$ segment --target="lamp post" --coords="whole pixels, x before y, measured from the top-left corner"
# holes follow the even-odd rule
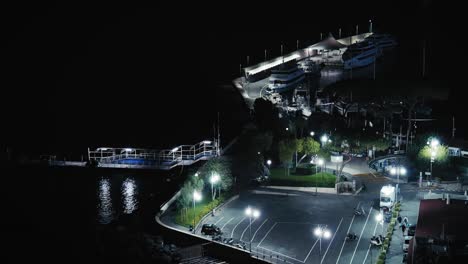
[[[211,187],[212,193],[212,200],[214,200],[215,196],[214,188],[214,184],[216,184],[220,179],[219,175],[215,172],[214,172],[210,178]]]
[[[393,175],[397,175],[396,193],[396,202],[398,202],[399,184],[399,178],[400,174],[402,175],[406,175],[406,169],[402,166],[398,166],[390,169],[390,174]]]
[[[255,220],[256,219],[260,216],[260,211],[256,209],[252,209],[250,206],[246,208],[245,213],[249,218],[249,248],[251,253],[252,234],[251,234],[252,216]]]
[[[321,170],[322,176],[323,178],[323,167],[322,167],[324,163],[324,160],[323,159],[319,159],[317,160],[316,169],[316,175],[317,173],[317,165],[321,166]],[[317,185],[319,184],[316,184],[316,196],[318,192],[317,189]]]
[[[322,146],[324,146],[329,140],[328,136],[325,134],[321,136],[320,141],[322,142]]]
[[[195,233],[195,203],[196,201],[200,201],[202,198],[201,194],[199,194],[201,193],[195,190],[193,193],[193,233]]]
[[[272,161],[271,160],[267,160],[268,169],[270,169],[270,167],[272,163]]]
[[[384,232],[384,226],[383,228],[384,223],[383,219],[383,215],[384,214],[380,213],[375,217],[377,218],[375,218],[377,222],[379,222],[382,226],[382,236],[385,234],[383,234]]]
[[[328,239],[331,237],[331,233],[327,228],[326,230],[326,226],[322,226],[320,225],[314,229],[314,235],[318,237],[319,239],[319,261],[321,258],[321,243],[322,237]]]
[[[440,143],[438,139],[436,138],[430,138],[427,142],[427,143],[430,147],[431,151],[430,166],[430,176],[432,179],[432,172],[433,162],[434,162],[436,158],[436,154],[437,148],[438,147]]]

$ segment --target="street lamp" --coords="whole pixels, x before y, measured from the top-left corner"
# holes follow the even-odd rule
[[[430,167],[430,176],[432,179],[432,172],[433,162],[435,161],[436,157],[436,153],[437,147],[438,147],[440,143],[438,139],[436,138],[431,138],[427,141],[427,145],[429,145],[431,149]]]
[[[322,143],[322,145],[325,145],[328,141],[329,139],[327,135],[325,133],[320,139]]]
[[[329,239],[331,237],[331,233],[327,228],[326,230],[326,226],[322,226],[320,225],[314,229],[314,235],[318,237],[319,239],[319,256],[320,254],[319,261],[321,258],[321,240],[323,236],[325,239]]]
[[[382,226],[382,236],[384,235],[383,232],[384,234],[384,229],[383,227],[384,223],[383,218],[383,214],[381,213],[379,213],[375,218],[377,222],[379,222]]]
[[[212,199],[213,201],[215,197],[214,188],[214,184],[216,184],[220,179],[219,175],[215,172],[214,172],[210,178],[211,187],[212,191]]]
[[[202,198],[201,193],[195,190],[193,193],[193,233],[195,233],[195,203],[196,201],[200,201]]]
[[[310,137],[311,135],[312,137],[315,135],[314,131],[311,131],[310,133]]]
[[[400,174],[402,175],[406,175],[406,170],[403,166],[400,166],[396,167],[392,167],[390,170],[390,174],[393,175],[397,175],[396,193],[396,202],[398,202],[399,184],[399,178]]]
[[[199,176],[199,173],[197,171],[194,176],[197,177]]]
[[[256,209],[252,209],[250,206],[246,208],[245,213],[249,218],[249,242],[250,240],[249,245],[250,251],[251,253],[252,234],[251,234],[252,216],[255,220],[256,219],[260,216],[260,211]]]

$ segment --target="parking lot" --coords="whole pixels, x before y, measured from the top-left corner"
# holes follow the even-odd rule
[[[341,196],[329,194],[310,195],[304,194],[293,196],[246,193],[227,205],[213,216],[206,218],[204,223],[216,224],[222,230],[224,238],[234,238],[234,240],[244,244],[248,251],[251,241],[252,254],[260,258],[268,259],[273,262],[284,262],[296,264],[303,263],[371,263],[375,263],[379,250],[370,246],[370,239],[373,235],[382,233],[382,225],[374,219],[379,212],[378,206],[373,199],[369,199],[364,196]],[[314,233],[314,229],[321,226],[330,231],[330,237],[319,239]],[[251,219],[245,215],[245,208],[250,207],[260,210],[260,217]],[[355,232],[359,239],[352,241],[345,241],[347,232]],[[354,216],[354,208],[359,207],[363,208],[367,214],[360,216]]]

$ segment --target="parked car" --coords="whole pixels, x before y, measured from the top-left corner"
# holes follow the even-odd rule
[[[408,252],[408,247],[409,249],[410,240],[414,237],[410,236],[405,236],[404,242],[402,247],[404,252]]]
[[[415,234],[416,227],[415,225],[411,225],[411,223],[407,229],[407,235],[410,236],[414,236]]]
[[[201,234],[206,235],[218,235],[222,234],[220,228],[213,224],[205,224],[202,226],[201,233]]]

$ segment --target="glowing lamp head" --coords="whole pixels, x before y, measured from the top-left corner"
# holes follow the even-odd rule
[[[323,135],[321,138],[321,142],[325,143],[329,140],[328,139],[327,135]]]
[[[324,164],[324,160],[322,159],[318,159],[317,164],[319,165],[323,165]]]
[[[245,211],[245,213],[247,216],[251,216],[252,214],[252,209],[249,207],[247,207]]]
[[[254,218],[258,218],[260,215],[260,214],[259,210],[253,210],[253,216]]]
[[[319,236],[317,237],[321,237],[323,233],[322,229],[319,227],[318,227],[314,229],[314,235]]]
[[[436,139],[432,139],[430,143],[430,146],[433,147],[437,147],[439,145],[439,141]]]
[[[391,175],[395,175],[397,173],[397,169],[393,167],[393,168],[390,169],[390,171]]]
[[[267,165],[271,165],[272,163],[272,161],[271,160],[267,160]]]
[[[194,200],[196,201],[200,201],[202,198],[201,194],[197,191],[194,191],[193,196]]]
[[[404,167],[401,167],[400,170],[400,174],[402,175],[406,175],[407,171]]]
[[[312,136],[316,135],[315,134],[314,131],[311,131],[310,134]]]
[[[331,232],[329,230],[325,230],[323,233],[323,237],[327,239],[331,237]]]
[[[376,217],[376,219],[375,217],[376,221],[380,222],[381,221],[383,220],[383,216],[380,212]]]
[[[215,173],[211,176],[210,181],[211,183],[215,183],[219,181],[220,179],[219,175],[216,173]]]

